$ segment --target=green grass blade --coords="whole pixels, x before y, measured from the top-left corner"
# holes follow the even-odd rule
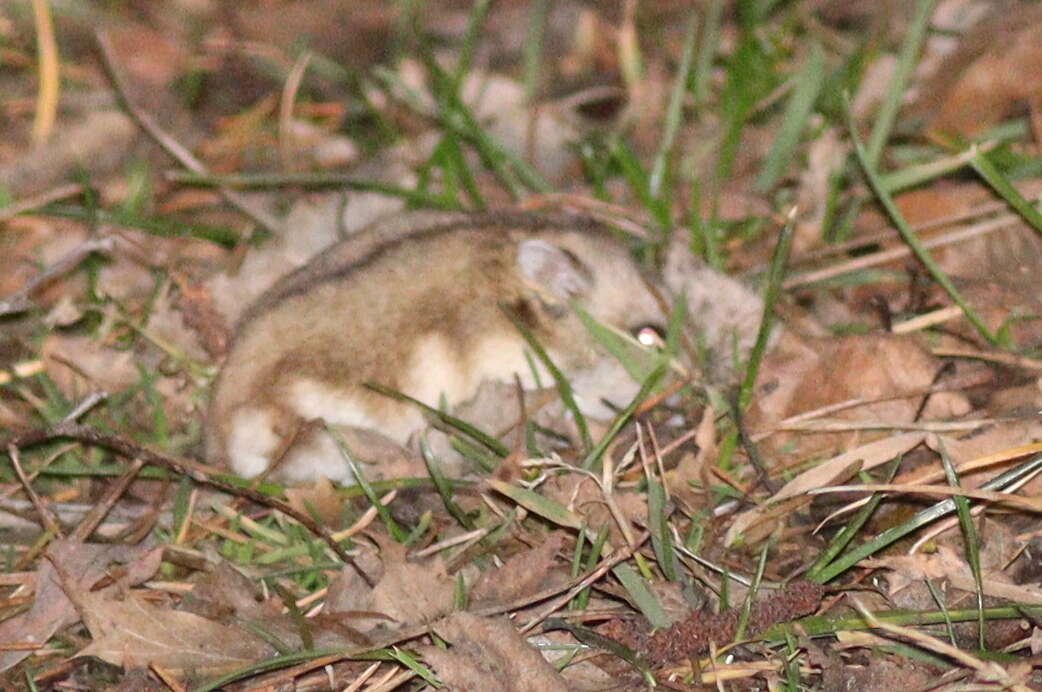
[[[720,103],[724,129],[716,162],[715,179],[718,185],[732,177],[744,130],[757,105],[765,93],[769,93],[776,84],[776,67],[774,56],[767,53],[767,45],[761,41],[759,32],[762,28],[755,10],[750,3],[738,6],[741,30],[737,46],[729,60],[727,82],[722,94]]]
[[[918,0],[913,18],[901,49],[894,75],[890,79],[887,91],[876,117],[866,150],[866,159],[873,169],[877,166],[884,147],[889,137],[901,106],[908,82],[914,69],[925,37],[935,0]]]
[[[462,42],[453,77],[457,88],[461,85],[467,74],[472,69],[474,52],[487,18],[488,12],[492,4],[491,0],[476,0],[469,15],[467,29]]]
[[[691,89],[696,107],[700,106],[706,102],[708,94],[713,61],[718,51],[719,36],[722,16],[725,4],[723,0],[712,0],[707,7],[699,44],[698,53],[692,77]]]
[[[1030,202],[1022,196],[1012,184],[989,159],[985,152],[973,145],[968,152],[971,156],[969,162],[972,167],[1014,210],[1018,212],[1035,231],[1042,234],[1042,213]]]
[[[906,522],[880,533],[873,539],[861,545],[849,552],[817,574],[815,581],[825,584],[854,565],[862,559],[869,556],[902,538],[913,531],[955,511],[955,502],[950,497],[919,512]],[[980,487],[985,490],[1001,490],[1042,469],[1042,454],[993,478]]]
[[[435,92],[439,97],[439,106],[442,124],[472,145],[488,169],[501,180],[515,198],[520,199],[523,195],[522,185],[536,192],[550,192],[550,186],[535,169],[523,159],[504,147],[481,127],[468,106],[464,104],[450,78],[438,63],[428,48],[422,52],[421,56],[434,84]]]
[[[390,649],[390,659],[397,661],[412,671],[418,676],[434,688],[441,688],[445,686],[434,674],[431,670],[424,665],[414,656],[409,652],[396,646]]]
[[[432,156],[432,161],[438,161],[445,172],[450,181],[458,181],[476,209],[482,210],[487,207],[486,203],[478,185],[467,163],[458,138],[446,135],[441,141]],[[447,196],[450,201],[446,206],[453,205],[461,208],[457,195],[453,194]],[[448,188],[448,180],[445,184]]]
[[[650,186],[650,174],[646,171],[639,158],[628,144],[620,138],[616,138],[612,147],[612,158],[619,167],[631,190],[644,208],[648,210],[662,228],[669,228],[671,224],[671,216],[668,204],[652,194]]]
[[[628,405],[617,415],[609,429],[603,437],[584,459],[582,463],[582,469],[594,469],[599,468],[599,461],[615,437],[632,416],[638,406],[651,392],[665,373],[668,365],[662,362],[648,377],[642,384],[641,388]]]
[[[976,151],[972,148],[964,152],[925,163],[906,167],[896,171],[880,175],[880,179],[883,186],[891,195],[898,192],[944,176],[959,170],[970,163]]]
[[[608,523],[601,527],[593,541],[585,562],[584,567],[587,572],[592,572],[596,567],[603,552],[604,547],[610,532]],[[588,586],[573,598],[572,605],[573,609],[583,611],[588,605],[591,594],[592,587]],[[574,576],[578,576],[577,572]]]
[[[576,313],[583,325],[599,345],[621,364],[626,371],[635,381],[642,382],[660,365],[661,354],[651,351],[647,348],[640,345],[633,340],[622,335],[615,330],[602,324],[586,311],[579,306],[575,306]]]
[[[763,543],[761,550],[760,557],[758,561],[757,569],[744,601],[733,641],[738,642],[744,638],[748,623],[764,574],[768,555],[772,546],[772,541],[768,540]]]
[[[526,103],[532,104],[539,90],[539,80],[543,57],[544,40],[550,6],[550,0],[533,0],[530,4],[524,47],[523,62],[523,82]]]
[[[871,188],[903,238],[915,255],[926,268],[934,279],[940,284],[963,311],[967,319],[990,344],[998,346],[998,340],[990,331],[975,310],[963,298],[949,278],[934,260],[897,208],[891,196],[882,184],[878,175],[868,158],[868,154],[858,136],[851,112],[847,107],[847,113],[849,130],[856,154]]]
[[[647,478],[648,488],[648,504],[649,530],[654,551],[660,568],[664,577],[669,581],[674,582],[678,581],[680,572],[672,541],[665,490],[662,484],[649,473]]]
[[[645,582],[630,564],[624,562],[614,567],[612,571],[629,594],[634,603],[651,625],[655,628],[664,628],[672,624],[662,607]]]
[[[553,379],[563,404],[573,415],[581,437],[585,451],[591,449],[593,445],[587,422],[575,400],[571,384],[557,367],[529,329],[508,306],[500,304],[500,308],[511,321],[525,340],[536,357],[548,371]]]
[[[849,544],[874,513],[884,496],[882,493],[873,493],[863,507],[843,526],[807,573],[808,580],[817,582],[820,574]],[[900,455],[890,465],[884,482],[890,483],[896,475],[904,455]],[[862,474],[862,481],[870,482],[866,474]]]
[[[409,534],[397,523],[391,514],[389,508],[381,502],[380,498],[364,476],[360,466],[354,457],[342,435],[332,426],[325,424],[325,432],[331,436],[339,450],[342,457],[350,468],[358,485],[362,490],[368,500],[377,512],[392,538],[399,543],[405,543]]]
[[[666,174],[682,119],[682,108],[688,85],[688,81],[694,55],[697,30],[697,15],[692,11],[688,21],[684,42],[684,48],[674,81],[671,97],[667,109],[661,143],[654,159],[648,185],[648,190],[651,197],[656,198],[662,197]]]
[[[72,219],[89,223],[136,228],[152,235],[176,238],[195,238],[208,241],[225,247],[233,247],[240,239],[240,233],[230,228],[196,223],[187,223],[168,217],[152,215],[144,216],[129,213],[120,209],[111,210],[98,208],[92,209],[81,206],[65,204],[50,204],[31,211],[34,216],[49,216]]]
[[[421,437],[420,447],[422,455],[436,489],[447,511],[462,527],[469,531],[475,528],[474,523],[464,510],[453,500],[453,488],[451,482],[442,474],[440,465],[433,452],[425,435]]]
[[[790,97],[779,129],[759,175],[753,187],[757,193],[764,194],[772,189],[788,168],[793,159],[801,138],[825,80],[825,59],[824,52],[819,43],[815,42],[812,46],[806,64],[796,77],[795,87]]]
[[[578,530],[583,527],[583,519],[559,503],[536,492],[495,478],[491,478],[486,481],[488,485],[498,492],[504,495],[519,505],[553,523],[563,527]]]
[[[471,424],[446,412],[439,410],[403,393],[374,382],[364,382],[364,386],[374,391],[394,399],[412,404],[420,408],[424,413],[445,425],[469,437],[487,448],[499,457],[505,457],[510,453],[510,449],[500,441]]]
[[[614,640],[604,636],[588,628],[574,625],[561,618],[553,618],[546,621],[544,629],[557,629],[564,630],[570,633],[579,641],[587,646],[601,649],[616,657],[625,661],[642,674],[647,684],[653,685],[655,680],[651,665],[634,651]]]
[[[795,207],[788,216],[779,236],[768,272],[764,298],[764,308],[757,336],[746,367],[745,374],[738,396],[738,413],[743,412],[751,402],[755,384],[759,369],[766,351],[775,317],[774,306],[781,293],[786,267],[795,231],[796,220]]]
[[[983,599],[984,595],[980,559],[979,537],[974,524],[968,497],[956,495],[951,498],[954,502],[966,551],[966,558],[974,578],[978,611],[982,614],[978,623],[979,647],[985,649],[985,631],[983,615],[984,603]],[[958,489],[961,485],[956,471],[940,437],[938,443],[946,479],[950,486]]]
[[[937,589],[927,575],[923,580],[939,610],[945,615],[945,625],[949,640],[949,643],[956,648],[958,645],[950,616],[942,594]]]

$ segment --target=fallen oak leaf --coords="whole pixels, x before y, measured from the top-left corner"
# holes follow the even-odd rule
[[[121,601],[93,593],[81,593],[79,599],[84,621],[93,639],[92,643],[78,653],[77,657],[94,656],[114,665],[127,668],[153,664],[175,673],[213,674],[231,671],[275,655],[275,649],[259,638],[240,628],[219,623],[194,614],[155,604],[133,593]]]

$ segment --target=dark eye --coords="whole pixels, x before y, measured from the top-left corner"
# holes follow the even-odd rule
[[[665,332],[659,325],[651,324],[643,324],[631,329],[631,335],[642,345],[649,348],[663,348],[665,345]]]

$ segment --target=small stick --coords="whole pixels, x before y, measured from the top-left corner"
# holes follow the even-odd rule
[[[912,255],[912,251],[906,244],[846,261],[820,269],[790,276],[783,282],[782,287],[787,290],[821,281],[858,270],[880,265]],[[1013,226],[1021,221],[1017,215],[1009,215],[1000,217],[942,235],[930,238],[922,242],[925,248],[930,249],[955,244]]]
[[[110,236],[90,238],[74,248],[52,265],[43,270],[26,283],[23,287],[0,302],[0,316],[24,312],[34,306],[30,296],[39,289],[54,279],[78,266],[81,261],[93,252],[111,252],[115,240]]]
[[[153,451],[121,436],[103,434],[89,427],[71,423],[63,423],[48,429],[37,429],[17,436],[8,443],[8,449],[25,447],[58,437],[63,437],[109,449],[126,458],[141,460],[145,463],[165,468],[231,495],[243,497],[257,503],[279,511],[295,520],[324,541],[342,561],[353,566],[367,584],[373,586],[372,581],[330,534],[305,513],[297,510],[285,503],[251,488],[237,486],[214,477],[211,470],[190,461],[178,459]]]
[[[602,561],[597,568],[576,583],[564,593],[552,601],[542,610],[533,617],[518,631],[522,634],[527,633],[537,625],[566,604],[581,591],[601,578],[609,571],[619,564],[630,558],[650,536],[650,532],[644,532],[627,547],[619,549],[616,553]],[[478,615],[496,614],[501,611],[499,607],[492,607],[478,611]],[[531,602],[543,599],[527,599]]]
[[[206,166],[164,130],[152,116],[145,112],[130,101],[126,87],[116,68],[114,53],[110,40],[104,31],[98,30],[95,35],[101,56],[103,68],[113,87],[118,102],[143,131],[150,137],[169,155],[190,171],[200,175],[210,175]],[[242,195],[222,187],[218,187],[218,191],[227,202],[270,232],[278,234],[282,231],[282,224],[274,217],[263,210],[258,208]]]
[[[130,483],[145,464],[143,460],[136,457],[125,473],[114,483],[109,487],[101,501],[92,508],[73,532],[71,537],[80,542],[85,542],[105,517],[117,501],[126,490]]]
[[[27,495],[35,508],[45,529],[57,538],[64,535],[56,518],[47,507],[43,504],[25,473],[21,465],[17,446],[13,444],[8,444],[7,449],[16,473],[25,490]]]

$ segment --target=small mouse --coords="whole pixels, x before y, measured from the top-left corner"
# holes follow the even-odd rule
[[[585,217],[514,212],[411,212],[374,225],[325,250],[305,266],[280,280],[243,314],[214,388],[206,425],[207,458],[249,478],[271,469],[273,479],[300,484],[322,476],[347,485],[357,480],[322,423],[361,438],[405,445],[426,425],[420,409],[368,389],[364,383],[374,382],[434,406],[455,407],[474,396],[483,382],[520,382],[525,390],[552,385],[553,381],[527,352],[527,343],[507,313],[524,324],[573,386],[579,409],[593,418],[607,419],[637,393],[639,386],[591,335],[574,310],[577,305],[603,324],[633,334],[662,333],[667,318],[654,285],[633,260],[626,245],[611,228]]]

